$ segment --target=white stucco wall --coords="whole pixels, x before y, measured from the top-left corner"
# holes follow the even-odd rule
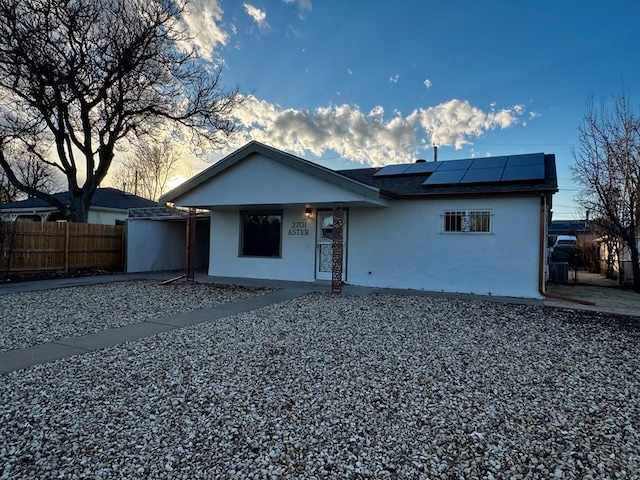
[[[240,240],[240,229],[241,223],[239,210],[220,212],[211,212],[211,245],[209,265],[209,275],[216,276],[269,279],[300,281],[315,281],[315,219],[305,219],[303,208],[283,210],[283,220],[281,258],[267,258],[243,257],[239,256]],[[307,228],[302,228],[296,223],[294,231],[288,232],[293,227],[292,222],[305,222]]]
[[[346,280],[348,284],[385,288],[399,288],[505,296],[541,298],[538,291],[539,220],[540,202],[538,197],[516,198],[402,200],[390,202],[388,208],[350,208],[348,214]],[[212,212],[209,275],[301,281],[314,281],[316,277],[315,217],[308,221],[309,236],[286,235],[292,222],[305,221],[302,209],[284,209],[283,216],[282,258],[239,257],[240,219],[239,210]],[[447,210],[491,210],[491,233],[443,233],[443,213]]]
[[[207,182],[193,189],[176,200],[175,205],[208,208],[212,206],[302,204],[317,204],[337,202],[352,202],[363,201],[372,202],[369,198],[295,169],[261,155],[255,154],[216,176],[215,181]]]
[[[450,199],[404,201],[393,201],[388,208],[350,210],[348,268],[348,283],[367,286],[413,289],[520,297],[540,297],[538,290],[539,220],[540,200],[536,197],[522,198]],[[447,210],[488,210],[492,212],[490,233],[443,233],[443,212]]]
[[[130,219],[127,225],[127,273],[185,269],[185,241],[186,235],[184,222],[176,222],[140,219]]]
[[[88,223],[96,224],[111,225],[115,225],[116,220],[126,221],[128,217],[128,212],[114,212],[110,211],[98,210],[91,208],[90,207],[88,215]]]

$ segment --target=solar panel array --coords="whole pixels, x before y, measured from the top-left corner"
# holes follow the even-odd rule
[[[378,171],[374,176],[379,177],[430,174],[423,184],[428,186],[439,185],[489,183],[518,182],[541,180],[545,179],[544,157],[543,153],[530,154],[437,162],[418,162],[411,164],[399,164],[387,166]]]

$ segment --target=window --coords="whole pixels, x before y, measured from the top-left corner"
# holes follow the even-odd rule
[[[467,211],[461,210],[463,211],[446,211],[444,214],[444,232],[491,232],[490,224],[491,212],[486,210],[478,211],[471,210]]]
[[[268,257],[281,257],[281,252],[282,212],[241,213],[241,235],[240,256]]]

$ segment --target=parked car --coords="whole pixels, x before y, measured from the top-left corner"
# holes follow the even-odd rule
[[[559,235],[556,239],[554,244],[554,248],[557,247],[570,247],[577,248],[578,246],[577,240],[576,236],[570,235]]]

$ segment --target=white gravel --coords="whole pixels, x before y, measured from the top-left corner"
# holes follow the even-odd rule
[[[90,333],[181,313],[237,301],[270,291],[269,289],[257,289],[211,284],[188,284],[184,282],[162,285],[157,281],[136,281],[100,284],[30,292],[0,296],[0,352]]]
[[[380,295],[353,297],[312,294],[293,301],[96,352],[5,375],[0,390],[0,478],[206,479],[538,478],[640,478],[640,329],[603,321],[590,313],[466,301]]]

